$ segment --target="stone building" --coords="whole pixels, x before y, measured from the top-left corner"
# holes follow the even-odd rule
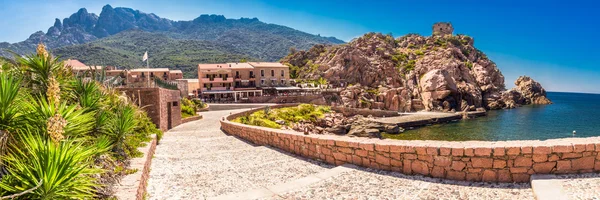
[[[180,91],[178,90],[172,90],[156,87],[154,88],[117,88],[118,90],[123,92],[137,104],[145,110],[152,121],[161,131],[166,131],[181,124]]]
[[[433,35],[445,36],[443,35],[452,35],[454,30],[452,24],[449,22],[438,22],[433,25],[433,31],[432,29]]]

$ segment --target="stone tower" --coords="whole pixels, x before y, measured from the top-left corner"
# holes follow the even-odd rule
[[[452,35],[454,30],[451,23],[447,22],[438,22],[433,25],[433,35],[437,35],[441,36],[448,35]]]

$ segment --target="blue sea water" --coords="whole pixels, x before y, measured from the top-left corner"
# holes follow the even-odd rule
[[[547,105],[530,105],[514,109],[489,111],[487,117],[483,117],[455,122],[434,125],[406,131],[398,135],[385,135],[389,138],[412,140],[449,140],[454,141],[477,140],[491,141],[508,140],[542,140],[558,138],[600,136],[600,94],[565,93],[553,92],[548,92],[547,97],[555,104]],[[573,136],[574,129],[577,134]]]

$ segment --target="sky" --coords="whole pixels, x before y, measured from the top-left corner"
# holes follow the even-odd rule
[[[597,35],[600,31],[600,2],[571,0],[570,1],[540,0],[519,1],[511,0],[496,1],[454,0],[403,1],[313,0],[292,1],[270,0],[75,0],[0,0],[0,42],[16,42],[24,40],[37,30],[46,31],[54,22],[55,18],[64,19],[84,7],[90,12],[99,14],[103,5],[109,4],[115,7],[128,7],[148,13],[154,13],[161,17],[176,20],[191,20],[202,14],[220,14],[228,18],[255,17],[264,22],[288,26],[306,32],[323,36],[333,36],[346,41],[370,32],[392,33],[396,37],[409,33],[418,33],[422,35],[431,35],[431,25],[437,21],[452,22],[456,34],[464,34],[472,36],[475,40],[475,47],[486,53],[490,59],[494,61],[505,76],[507,88],[512,88],[519,75],[527,75],[542,83],[546,90],[594,93],[600,93],[600,40]]]

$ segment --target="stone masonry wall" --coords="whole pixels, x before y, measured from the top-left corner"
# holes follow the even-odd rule
[[[160,88],[160,107],[161,111],[160,130],[166,131],[181,124],[182,122],[181,112],[180,91],[178,90],[171,90]],[[171,103],[171,128],[168,127],[168,103]]]
[[[259,145],[269,145],[305,157],[323,161],[336,165],[348,163],[371,168],[395,171],[407,174],[417,174],[445,179],[475,181],[496,182],[528,182],[532,174],[588,173],[600,170],[600,137],[558,139],[543,141],[508,141],[492,142],[476,141],[458,142],[436,141],[405,141],[401,140],[357,138],[331,135],[304,135],[298,132],[245,125],[228,121],[238,116],[243,116],[245,112],[232,115],[221,121],[221,128],[229,134],[234,135]]]
[[[135,158],[131,159],[129,169],[134,169],[138,170],[135,173],[124,176],[117,186],[115,192],[115,197],[120,200],[143,200],[145,196],[146,192],[147,182],[148,181],[151,164],[152,159],[156,148],[157,142],[156,135],[151,135],[152,139],[147,146],[138,148],[139,151],[143,153],[143,156],[139,158]]]

